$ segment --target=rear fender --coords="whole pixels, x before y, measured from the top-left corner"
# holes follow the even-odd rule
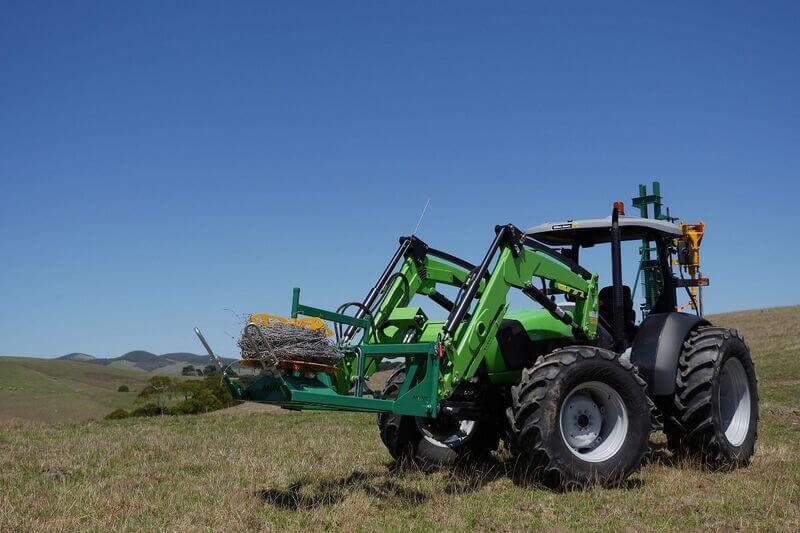
[[[700,325],[709,325],[708,321],[695,315],[676,312],[650,314],[640,325],[631,350],[631,362],[637,366],[639,374],[647,383],[650,396],[659,396],[670,395],[674,393],[679,358],[683,343],[694,328]]]

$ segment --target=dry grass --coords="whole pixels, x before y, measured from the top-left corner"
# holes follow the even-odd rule
[[[800,307],[717,316],[717,322],[742,329],[756,358],[763,406],[758,452],[750,468],[727,473],[709,471],[693,463],[673,464],[669,454],[661,450],[624,488],[560,494],[537,488],[515,485],[507,474],[503,455],[487,466],[467,472],[422,473],[413,471],[394,471],[376,433],[373,416],[354,414],[299,414],[249,413],[225,417],[206,416],[61,425],[13,425],[0,428],[0,530],[262,530],[287,529],[496,530],[545,529],[662,530],[737,529],[800,530],[800,348]]]

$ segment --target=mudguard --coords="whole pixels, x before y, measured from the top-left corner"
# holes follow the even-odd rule
[[[650,314],[640,325],[631,350],[631,362],[637,366],[640,375],[647,383],[650,396],[660,396],[673,394],[675,387],[677,368],[682,346],[690,331],[699,325],[709,325],[708,321],[695,315],[677,312]]]

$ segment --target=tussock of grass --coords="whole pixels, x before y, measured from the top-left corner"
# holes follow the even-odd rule
[[[750,468],[719,473],[687,460],[673,458],[663,447],[663,439],[655,439],[652,460],[622,488],[559,493],[515,484],[508,472],[508,458],[501,452],[489,463],[471,469],[428,474],[412,469],[394,468],[376,433],[374,416],[347,413],[311,414],[246,413],[233,416],[170,417],[67,425],[17,424],[0,427],[0,530],[256,530],[293,529],[492,530],[549,529],[660,530],[737,529],[800,530],[800,351],[796,339],[800,338],[799,307],[714,316],[718,323],[740,328],[754,352],[762,398],[762,419],[757,453]]]

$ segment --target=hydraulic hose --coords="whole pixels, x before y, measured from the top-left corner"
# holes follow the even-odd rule
[[[467,313],[474,297],[478,290],[481,281],[488,271],[490,265],[496,253],[506,238],[509,230],[509,226],[503,226],[498,228],[495,238],[480,265],[474,275],[469,278],[469,282],[463,290],[463,294],[460,294],[456,301],[456,306],[448,317],[443,329],[444,338],[453,338],[456,329]]]

